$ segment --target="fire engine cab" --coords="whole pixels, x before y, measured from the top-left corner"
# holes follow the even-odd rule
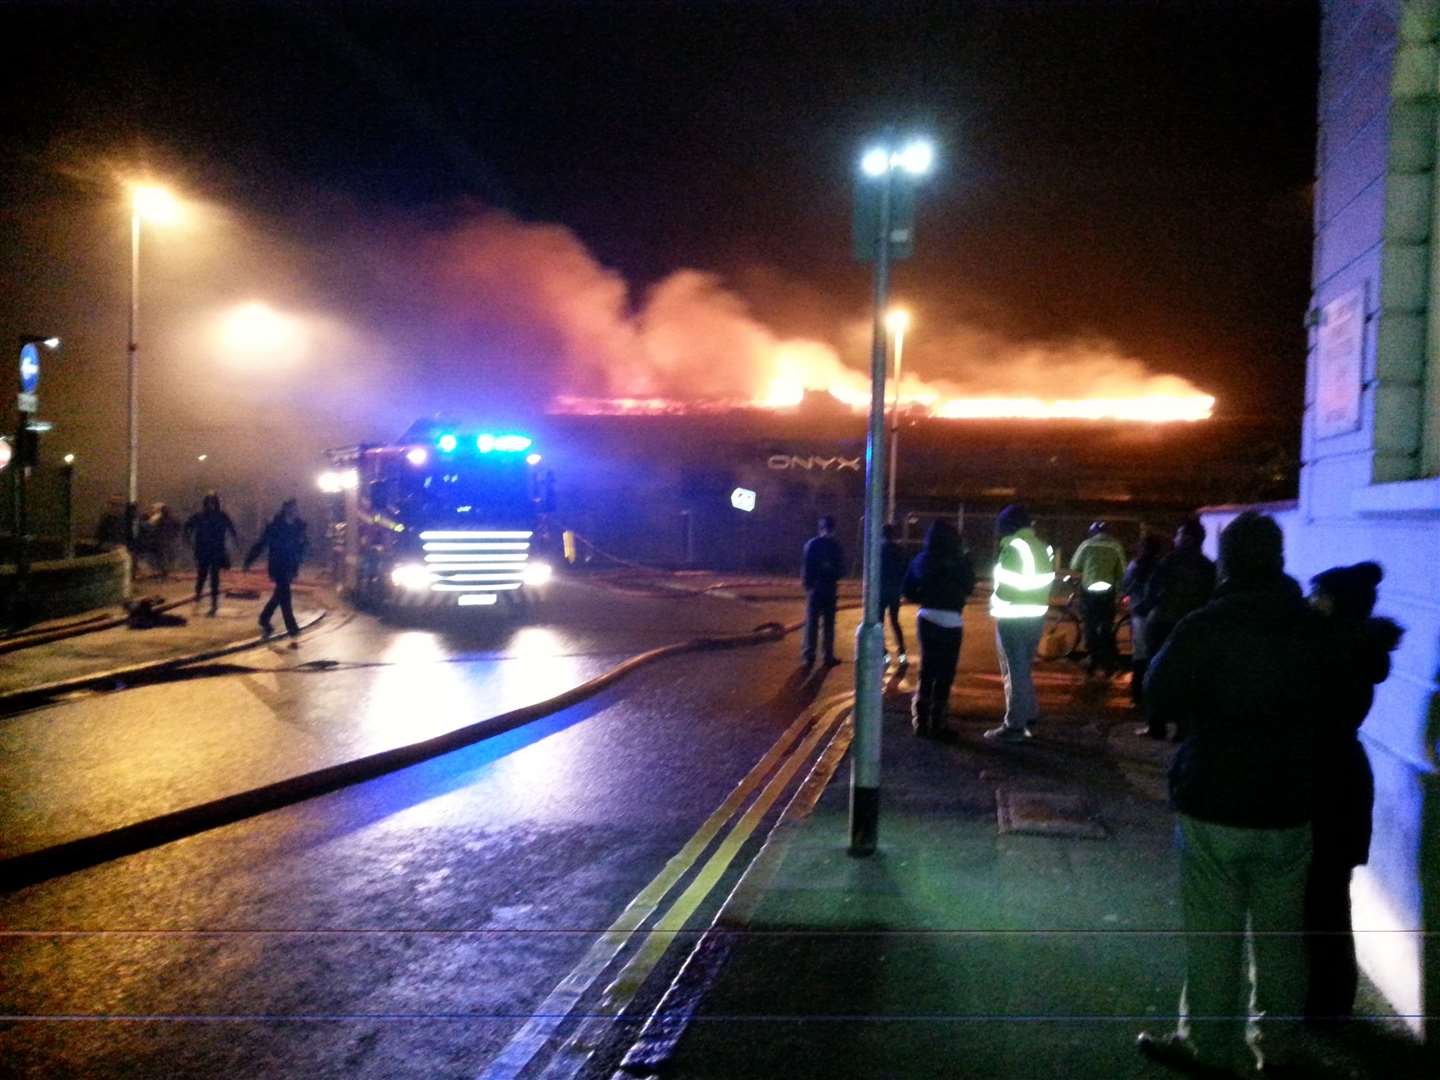
[[[326,451],[329,467],[319,478],[319,488],[329,496],[333,578],[357,604],[377,609],[412,606],[484,607],[523,604],[537,597],[552,575],[553,475],[539,470],[542,459],[530,436],[510,430],[473,429],[434,420],[420,420],[393,444],[345,447]]]

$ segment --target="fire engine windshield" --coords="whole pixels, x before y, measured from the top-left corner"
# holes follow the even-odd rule
[[[431,469],[398,469],[392,475],[400,511],[421,515],[428,519],[450,518],[487,525],[532,525],[534,515],[534,504],[529,467],[523,459],[497,458],[481,462],[440,462]]]

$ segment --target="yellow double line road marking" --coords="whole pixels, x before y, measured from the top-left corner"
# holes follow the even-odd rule
[[[727,823],[779,765],[773,776],[674,904],[647,936],[639,949],[604,993],[600,1007],[607,1015],[625,1007],[701,901],[709,894],[767,812],[845,709],[848,693],[827,700],[818,713],[809,712],[796,719],[662,870],[623,910],[611,927],[600,936],[573,970],[561,981],[481,1075],[481,1080],[513,1080],[530,1064],[643,924],[657,911],[663,899],[697,861]],[[573,1060],[577,1069],[589,1055],[588,1046],[582,1051],[577,1038],[585,1031],[584,1025],[560,1050],[551,1070],[564,1059]],[[809,732],[792,751],[791,747],[809,727]]]

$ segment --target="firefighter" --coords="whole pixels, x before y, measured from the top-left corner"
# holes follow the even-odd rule
[[[1114,638],[1114,627],[1117,593],[1125,572],[1126,554],[1124,546],[1110,534],[1106,521],[1098,520],[1089,525],[1088,538],[1074,551],[1070,566],[1071,572],[1078,577],[1084,620],[1084,633],[1089,652],[1088,667],[1090,675],[1114,674],[1118,671],[1119,661]]]
[[[995,523],[1000,547],[994,570],[990,612],[996,628],[998,654],[1005,694],[1006,710],[1002,724],[983,733],[986,738],[1019,742],[1032,736],[1031,725],[1038,717],[1038,705],[1030,671],[1042,633],[1054,578],[1054,551],[1035,534],[1032,516],[1023,504],[1011,504],[1001,511]]]

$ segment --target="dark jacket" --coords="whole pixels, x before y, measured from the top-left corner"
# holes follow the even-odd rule
[[[975,573],[968,556],[962,551],[949,552],[942,555],[926,550],[917,555],[910,564],[904,580],[903,596],[923,607],[956,611],[962,611],[975,586]]]
[[[909,561],[902,546],[898,541],[889,540],[882,543],[881,552],[881,596],[882,604],[897,602],[901,597]]]
[[[1184,737],[1169,772],[1170,801],[1178,812],[1209,822],[1246,828],[1290,828],[1311,821],[1317,722],[1328,693],[1323,618],[1309,608],[1292,578],[1280,575],[1242,589],[1227,583],[1217,590],[1214,601],[1183,619],[1151,662],[1143,689],[1156,722],[1177,722]]]
[[[802,578],[804,588],[820,599],[833,599],[836,595],[838,581],[845,574],[845,560],[843,550],[838,542],[831,536],[821,535],[811,539],[805,544]]]
[[[192,541],[196,563],[219,563],[228,567],[228,558],[226,548],[226,536],[233,537],[238,545],[238,535],[231,519],[223,510],[203,510],[192,515],[184,525],[184,535]]]
[[[1197,548],[1180,547],[1162,559],[1147,583],[1136,613],[1153,618],[1153,622],[1173,625],[1190,613],[1204,607],[1210,600],[1216,584],[1216,565]]]
[[[1129,598],[1133,609],[1137,607],[1142,599],[1149,582],[1158,568],[1161,558],[1145,558],[1137,557],[1130,562],[1126,570],[1121,587],[1121,595]]]
[[[1374,687],[1389,676],[1391,652],[1398,646],[1403,630],[1391,620],[1383,618],[1349,619],[1335,616],[1325,619],[1327,658],[1334,686],[1322,709],[1316,744],[1316,801],[1313,842],[1316,859],[1351,866],[1367,863],[1372,829],[1374,782],[1367,755],[1357,736],[1373,702]]]
[[[287,522],[283,517],[276,515],[267,525],[260,538],[247,554],[245,561],[246,568],[257,559],[261,552],[268,549],[268,575],[274,581],[292,581],[298,574],[307,546],[305,521],[297,519]]]

